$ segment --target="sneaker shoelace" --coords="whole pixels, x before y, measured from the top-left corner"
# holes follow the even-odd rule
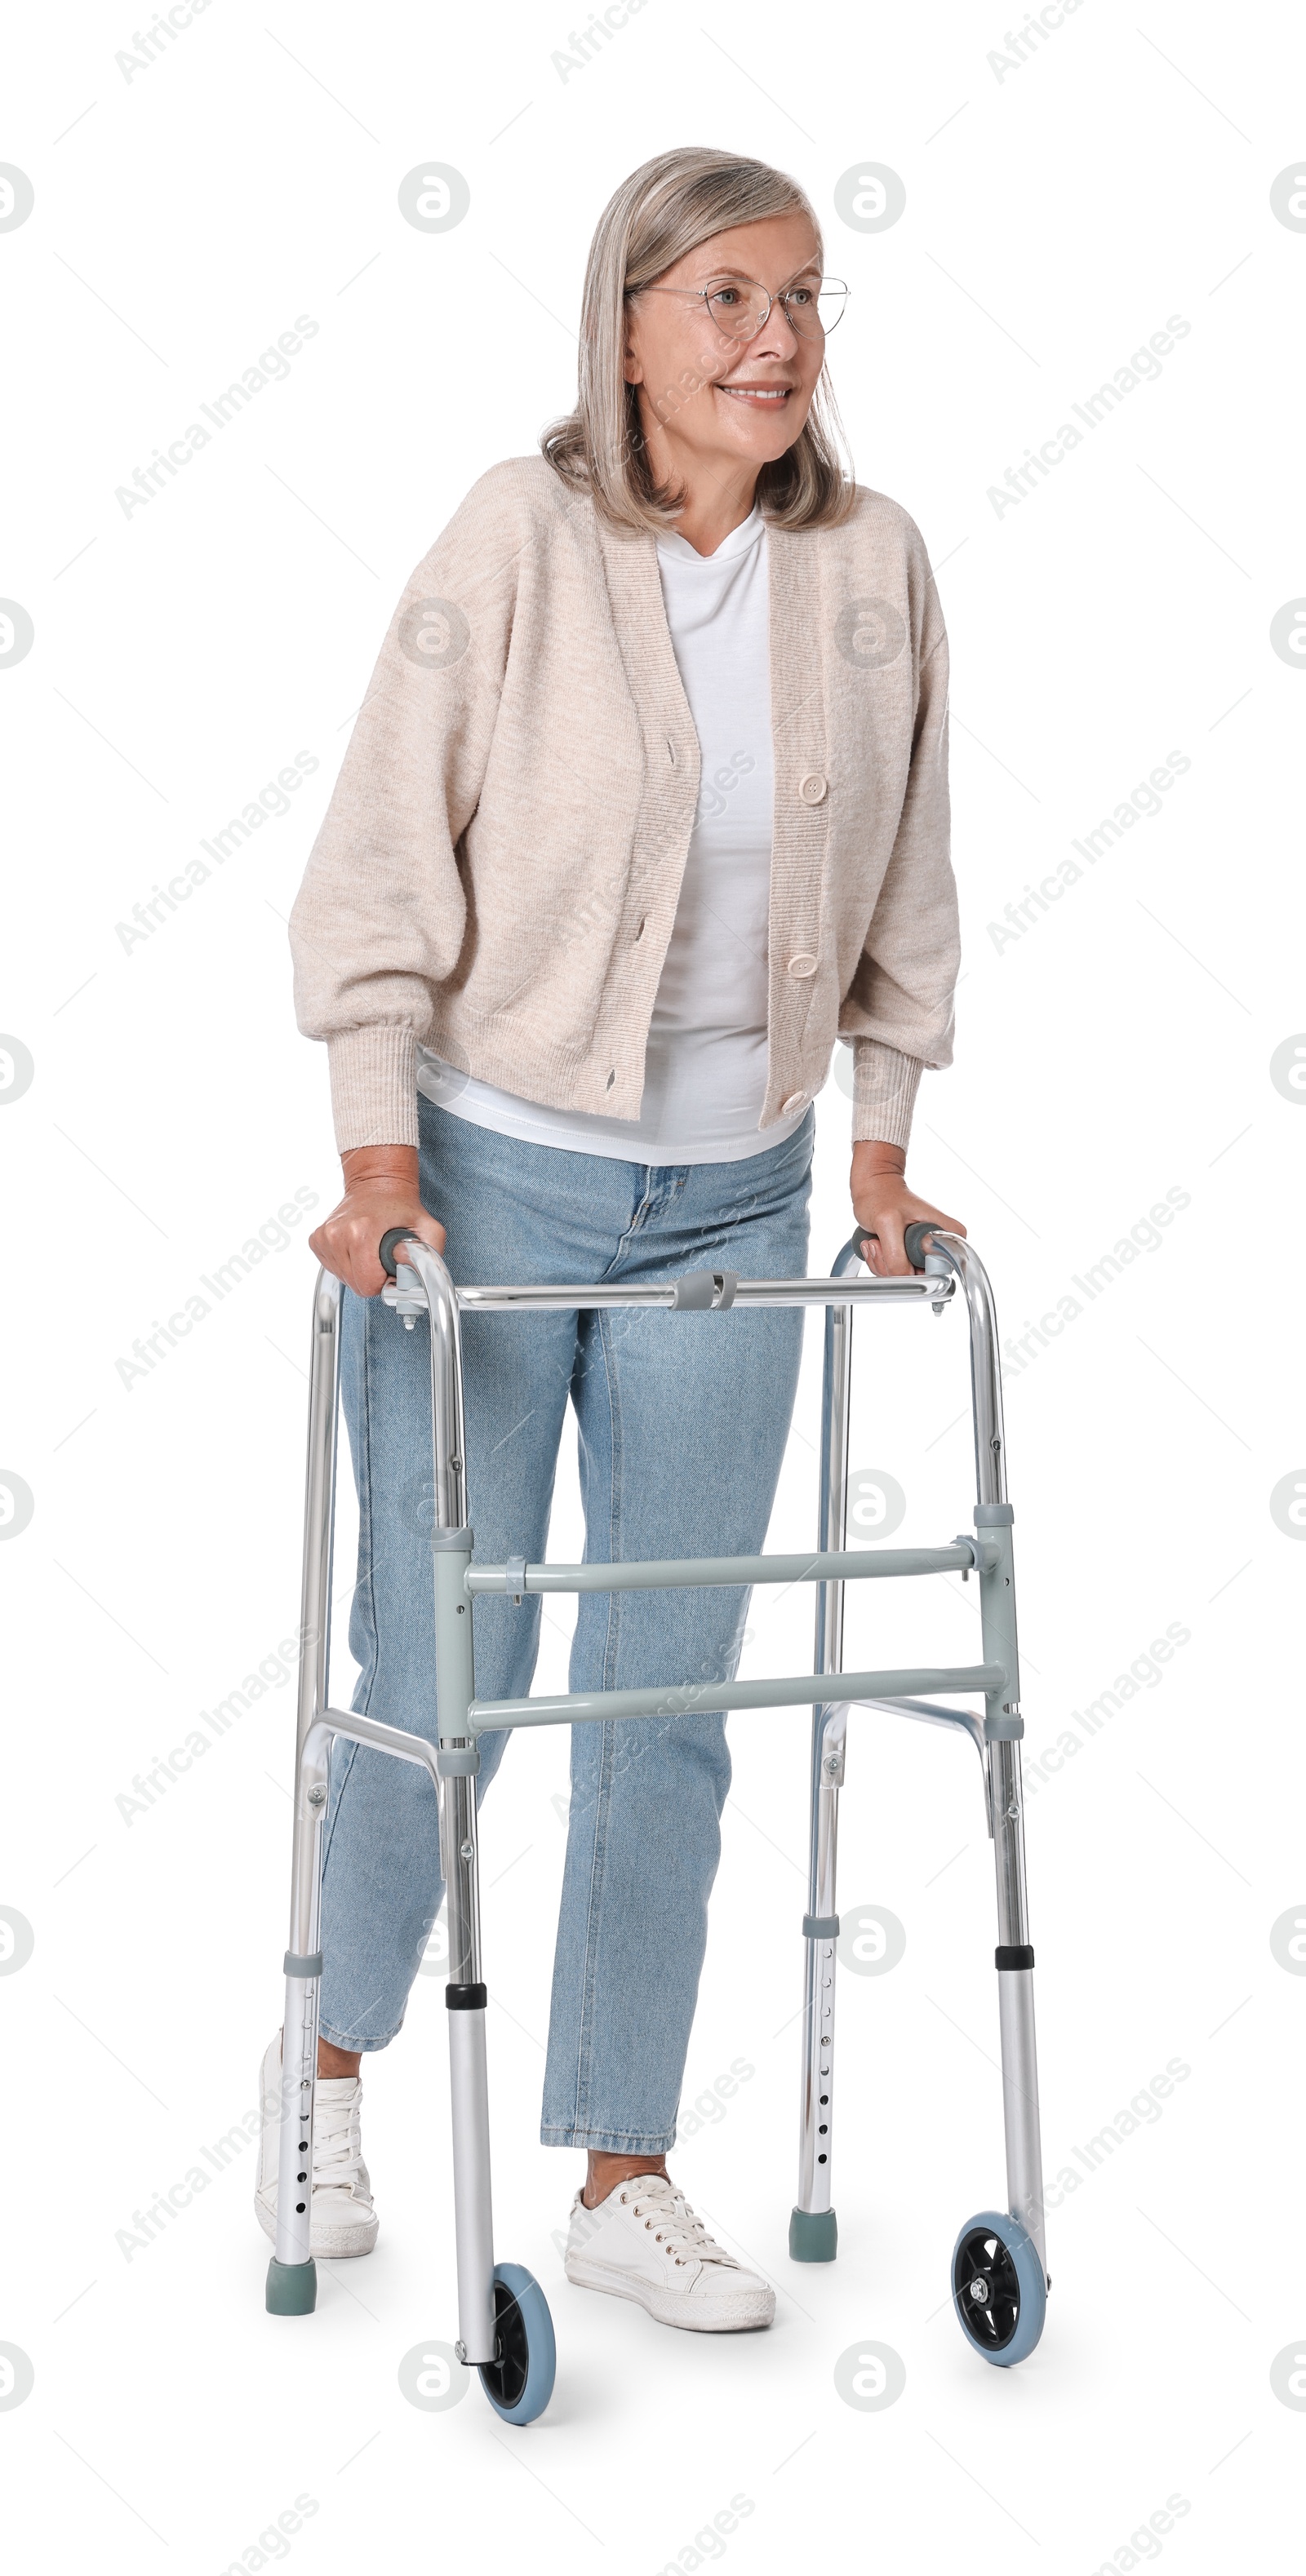
[[[352,2195],[362,2186],[361,2128],[359,2090],[353,2090],[352,2099],[327,2103],[319,2085],[315,2105],[313,2141],[314,2189],[340,2190]]]
[[[739,2269],[736,2259],[714,2241],[680,2190],[665,2176],[636,2177],[619,2191],[620,2202],[653,2233],[655,2242],[662,2245],[678,2264],[695,2261]]]

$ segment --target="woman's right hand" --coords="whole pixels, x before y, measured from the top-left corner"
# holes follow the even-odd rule
[[[341,1201],[310,1236],[310,1247],[324,1267],[364,1298],[378,1295],[388,1279],[379,1257],[380,1240],[389,1229],[401,1227],[442,1255],[446,1241],[444,1228],[425,1209],[420,1198],[417,1147],[393,1145],[357,1148],[342,1155],[345,1189]]]

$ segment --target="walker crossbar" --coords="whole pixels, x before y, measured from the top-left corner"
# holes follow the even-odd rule
[[[797,1583],[968,1571],[985,1566],[988,1556],[975,1540],[964,1538],[937,1549],[870,1549],[797,1555],[604,1563],[524,1565],[471,1565],[465,1580],[470,1595],[575,1592]]]
[[[701,1311],[698,1299],[683,1293],[700,1279],[733,1278],[733,1274],[704,1273],[666,1285],[450,1285],[450,1293],[460,1311],[504,1310],[518,1312],[643,1308],[679,1311]],[[953,1279],[914,1274],[849,1280],[815,1278],[774,1281],[737,1281],[724,1303],[738,1308],[827,1306],[901,1302],[942,1305],[956,1293]],[[400,1312],[427,1312],[425,1294],[398,1280],[381,1292],[384,1303]]]
[[[702,1681],[679,1685],[471,1703],[467,1710],[467,1731],[474,1736],[497,1728],[671,1716],[706,1711],[813,1706],[828,1699],[829,1675],[806,1675],[771,1679]],[[983,1664],[970,1667],[918,1669],[841,1676],[851,1700],[887,1700],[925,1691],[977,1691],[997,1694],[1007,1686],[1004,1666]]]
[[[837,1821],[850,1707],[866,1708],[969,1733],[980,1754],[997,1877],[999,2019],[1007,2170],[1007,2212],[984,2211],[964,2225],[953,2253],[953,2303],[970,2342],[999,2367],[1024,2359],[1041,2332],[1047,2283],[1032,1980],[1025,1882],[1014,1573],[993,1298],[981,1263],[964,1237],[915,1225],[906,1229],[910,1276],[860,1276],[861,1237],[844,1246],[830,1279],[745,1282],[720,1269],[653,1286],[457,1285],[428,1245],[396,1228],[381,1241],[385,1300],[409,1330],[428,1318],[434,1478],[435,1739],[329,1707],[329,1620],[338,1410],[340,1282],[320,1272],[314,1302],[299,1683],[290,1943],[287,1955],[276,2248],[266,2298],[274,2313],[306,2313],[316,2302],[311,2243],[312,2144],[320,1973],[320,1859],[331,1741],[336,1735],[425,1769],[437,1792],[442,1872],[447,1893],[449,2030],[460,2358],[477,2367],[496,2411],[520,2423],[542,2410],[552,2384],[552,2331],[542,2293],[521,2267],[494,2263],[476,1809],[477,1737],[490,1730],[805,1705],[812,1706],[799,2195],[789,2226],[795,2260],[833,2260],[838,2236],[831,2197]],[[804,1554],[560,1565],[474,1564],[468,1523],[460,1313],[657,1308],[677,1314],[812,1304],[826,1309],[818,1547]],[[500,1701],[475,1698],[472,1608],[476,1597],[809,1583],[817,1585],[815,1672],[773,1679],[720,1678]],[[859,1305],[912,1301],[941,1313],[960,1288],[968,1316],[977,1486],[974,1533],[937,1548],[845,1548],[852,1310]],[[847,1674],[842,1670],[844,1585],[849,1580],[956,1573],[978,1576],[982,1662]],[[983,1712],[939,1705],[927,1694],[982,1694]]]

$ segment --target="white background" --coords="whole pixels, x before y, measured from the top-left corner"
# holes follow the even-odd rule
[[[968,2568],[1280,2565],[1306,2427],[1270,2389],[1273,2358],[1305,2333],[1297,2032],[1306,1992],[1271,1956],[1269,1926],[1304,1897],[1294,1547],[1268,1497],[1305,1457],[1295,1279],[1301,1126],[1268,1061],[1306,1023],[1289,750],[1306,680],[1270,648],[1270,619],[1300,592],[1301,234],[1274,218],[1269,189],[1301,145],[1301,30],[1287,9],[1088,0],[1001,77],[1002,21],[957,0],[909,11],[649,4],[564,81],[550,58],[571,32],[545,10],[214,4],[128,80],[129,21],[76,4],[11,25],[1,155],[32,178],[35,211],[1,239],[11,452],[0,589],[33,619],[33,649],[0,676],[7,737],[9,905],[0,1024],[31,1050],[35,1079],[2,1109],[9,1233],[3,1463],[35,1496],[31,1523],[0,1550],[12,1668],[0,1900],[34,1928],[31,1961],[0,1981],[9,2094],[2,2340],[31,2358],[33,2393],[0,2416],[16,2565],[191,2568],[483,2562],[574,2568]],[[277,1687],[143,1814],[115,1801],[295,1628],[310,1267],[302,1228],[141,1380],[114,1365],[297,1189],[335,1196],[324,1059],[295,1033],[284,921],[394,598],[472,479],[569,405],[583,255],[608,193],[644,157],[686,140],[761,154],[802,179],[853,294],[831,361],[859,476],[907,506],[930,545],[953,643],[957,860],[966,942],[955,1071],[925,1081],[910,1166],[918,1186],[968,1223],[1015,1337],[1173,1189],[1191,1204],[1007,1385],[1029,1736],[1035,1758],[1173,1622],[1190,1641],[1027,1802],[1048,2177],[1175,2058],[1191,2071],[1048,2219],[1053,2292],[1041,2347],[1012,2374],[972,2357],[947,2306],[948,2251],[964,2217],[1003,2198],[990,1860],[973,1757],[941,1734],[853,1720],[840,1890],[901,1917],[907,1954],[889,1976],[842,1979],[836,2266],[791,2267],[807,1724],[797,1712],[732,1721],[736,1773],[685,2106],[740,2057],[756,2071],[677,2151],[676,2170],[722,2234],[776,2279],[775,2329],[746,2339],[681,2337],[564,2282],[557,2247],[579,2163],[535,2144],[567,1761],[560,1735],[523,1739],[486,1807],[483,1843],[499,2247],[536,2270],[555,2309],[559,2388],[540,2426],[511,2433],[480,2396],[426,2414],[400,2393],[401,2357],[455,2331],[440,1982],[420,1977],[401,2044],[367,2066],[365,2137],[383,2224],[374,2258],[326,2271],[314,2320],[268,2320],[249,2149],[130,2260],[117,2236],[248,2110],[282,1990],[293,1692]],[[962,1319],[890,1311],[861,1328],[853,1461],[904,1486],[908,1543],[966,1527],[973,1491]],[[849,1660],[974,1653],[974,1588],[876,1585],[852,1616]],[[320,764],[281,816],[130,951],[114,930],[302,748]],[[302,313],[320,324],[289,372],[130,517],[114,495]],[[1012,509],[987,495],[1174,314],[1191,325],[1163,366]],[[988,931],[1173,749],[1192,764],[1162,802],[1014,942]],[[807,1544],[815,1502],[816,1333],[771,1543]],[[822,1095],[812,1268],[846,1238],[846,1101]],[[425,153],[467,175],[470,213],[441,236],[405,223],[396,191]],[[903,2357],[906,2390],[888,2412],[859,2413],[835,2392],[835,2361],[869,2337]],[[841,222],[833,190],[862,155],[902,175],[906,213],[880,235]],[[756,1602],[751,1669],[806,1667],[810,1596]],[[301,2494],[316,2506],[290,2541],[258,2539]],[[1175,2495],[1188,2507],[1161,2540],[1129,2541]],[[538,1685],[562,1684],[566,1636],[551,1627]],[[750,2506],[726,2539],[694,2540],[736,2496]],[[552,1545],[577,1551],[569,1483]]]

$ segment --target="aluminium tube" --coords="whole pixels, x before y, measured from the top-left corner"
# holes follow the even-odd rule
[[[966,1238],[943,1230],[932,1230],[931,1243],[960,1278],[968,1306],[977,1490],[977,1501],[982,1504],[1001,1504],[1007,1500],[1003,1412],[995,1305],[984,1264]],[[946,1284],[936,1277],[934,1285]]]
[[[791,2251],[803,2251],[803,2241],[819,2259],[832,2259],[838,2239],[832,2197],[833,2119],[833,2063],[836,1937],[830,1930],[805,1934],[800,2086],[799,2184],[790,2233]],[[826,1305],[818,1507],[818,1550],[823,1556],[845,1554],[853,1309],[845,1303]],[[844,1776],[847,1704],[818,1703],[813,1711],[809,1759],[809,1859],[808,1922],[836,1920],[838,1798]],[[843,1658],[843,1575],[833,1573],[821,1581],[816,1595],[814,1665],[820,1675],[840,1672]],[[831,1276],[842,1281],[862,1266],[856,1237],[842,1249]],[[824,2227],[803,2227],[810,2216],[825,2219]]]
[[[768,1281],[739,1281],[734,1291],[730,1310],[746,1307],[844,1306],[852,1304],[901,1302],[932,1305],[954,1294],[950,1279],[909,1275],[840,1280],[838,1286],[820,1278]],[[676,1282],[661,1287],[630,1285],[460,1285],[454,1293],[463,1312],[496,1309],[522,1312],[631,1307],[674,1309]]]
[[[713,1681],[498,1701],[472,1701],[468,1711],[469,1728],[476,1734],[499,1728],[616,1720],[634,1717],[687,1715],[703,1710],[817,1706],[822,1702],[822,1685],[827,1676],[816,1674],[761,1680]],[[925,1694],[991,1692],[1004,1686],[1005,1666],[985,1663],[971,1666],[844,1674],[839,1677],[849,1701],[878,1700]]]
[[[481,1975],[476,1777],[462,1772],[441,1778],[439,1802],[440,1848],[446,1895],[449,1956],[446,1989],[460,2356],[471,2367],[496,2357],[491,2158],[485,2024],[486,1997]],[[430,1332],[432,1450],[435,1486],[435,1527],[432,1535],[437,1709],[441,1752],[465,1752],[472,1744],[467,1712],[474,1690],[473,1617],[466,1586],[472,1540],[467,1521],[464,1409],[458,1295],[444,1261],[416,1237],[401,1248],[426,1293]]]
[[[300,1965],[318,1956],[320,1909],[320,1837],[327,1792],[325,1764],[314,1760],[310,1737],[327,1692],[337,1432],[341,1282],[321,1269],[314,1289],[307,1447],[299,1646],[290,1930],[283,2015],[276,2238],[273,2262],[277,2268],[311,2266],[311,2186],[320,1974]]]
[[[981,1559],[978,1543],[966,1538],[941,1548],[818,1550],[805,1554],[693,1559],[528,1564],[521,1568],[488,1564],[470,1568],[466,1587],[472,1595],[640,1590],[817,1582],[832,1590],[846,1580],[906,1577],[972,1570]]]
[[[996,1872],[999,1951],[998,1983],[1008,2207],[1030,2232],[1046,2276],[1047,2266],[1032,1968],[1027,1899],[1020,1739],[1003,1733],[988,1740],[989,1792]],[[1000,1546],[1000,1562],[983,1569],[980,1580],[984,1648],[998,1653],[1010,1668],[1010,1688],[991,1704],[988,1725],[1010,1725],[1019,1721],[1019,1679],[1016,1652],[1015,1581],[1007,1498],[1005,1441],[995,1305],[984,1264],[963,1237],[936,1231],[931,1239],[962,1280],[969,1313],[977,1488],[977,1526],[990,1527]],[[1002,1525],[984,1524],[982,1514],[998,1506]],[[1002,1964],[1002,1953],[1024,1955],[1024,1964]]]

